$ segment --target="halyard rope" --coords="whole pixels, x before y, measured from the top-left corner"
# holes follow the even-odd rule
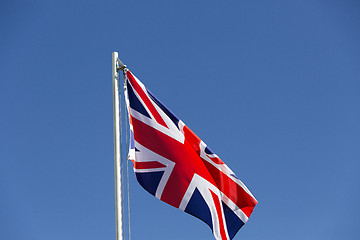
[[[126,143],[125,147],[126,165],[127,186],[127,197],[128,215],[128,234],[129,238],[127,239],[131,240],[131,236],[130,217],[130,196],[129,177],[129,160],[128,156],[129,143],[128,124],[127,106],[125,104],[124,116],[125,114],[125,139]],[[124,91],[126,88],[126,67],[123,72],[124,74]]]

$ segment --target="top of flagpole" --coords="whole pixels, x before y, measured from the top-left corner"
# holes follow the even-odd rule
[[[124,65],[122,61],[118,58],[118,52],[113,52],[113,55],[116,60],[116,71],[121,71],[125,69],[126,69],[126,65]]]

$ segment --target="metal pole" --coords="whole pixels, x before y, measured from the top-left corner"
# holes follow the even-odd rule
[[[118,68],[118,53],[113,51],[112,56],[112,70],[113,92],[113,103],[114,125],[114,164],[115,186],[115,204],[116,226],[116,240],[123,240],[123,228],[122,217],[123,213],[122,206],[122,194],[121,192],[122,188],[121,169],[120,158],[121,154],[120,141],[120,129],[119,110],[120,112],[119,105],[119,96],[118,83],[119,79]]]

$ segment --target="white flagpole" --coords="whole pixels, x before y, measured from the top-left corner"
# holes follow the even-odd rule
[[[119,91],[118,89],[119,73],[120,68],[118,68],[118,64],[120,61],[118,58],[118,53],[113,51],[112,56],[112,70],[113,92],[113,103],[114,125],[114,164],[115,186],[115,204],[116,226],[116,240],[123,240],[123,225],[122,221],[123,217],[122,200],[122,192],[121,194],[122,186],[121,166],[120,161],[121,156],[120,139],[120,124],[119,114],[120,109],[119,106]]]

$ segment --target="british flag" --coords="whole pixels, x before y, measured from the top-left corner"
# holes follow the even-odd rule
[[[142,187],[157,198],[198,218],[210,226],[216,239],[221,240],[232,239],[240,228],[246,223],[255,206],[258,202],[251,193],[226,164],[196,135],[179,119],[156,98],[129,70],[125,69],[125,94],[130,124],[130,141],[129,158],[133,163],[136,178]]]

